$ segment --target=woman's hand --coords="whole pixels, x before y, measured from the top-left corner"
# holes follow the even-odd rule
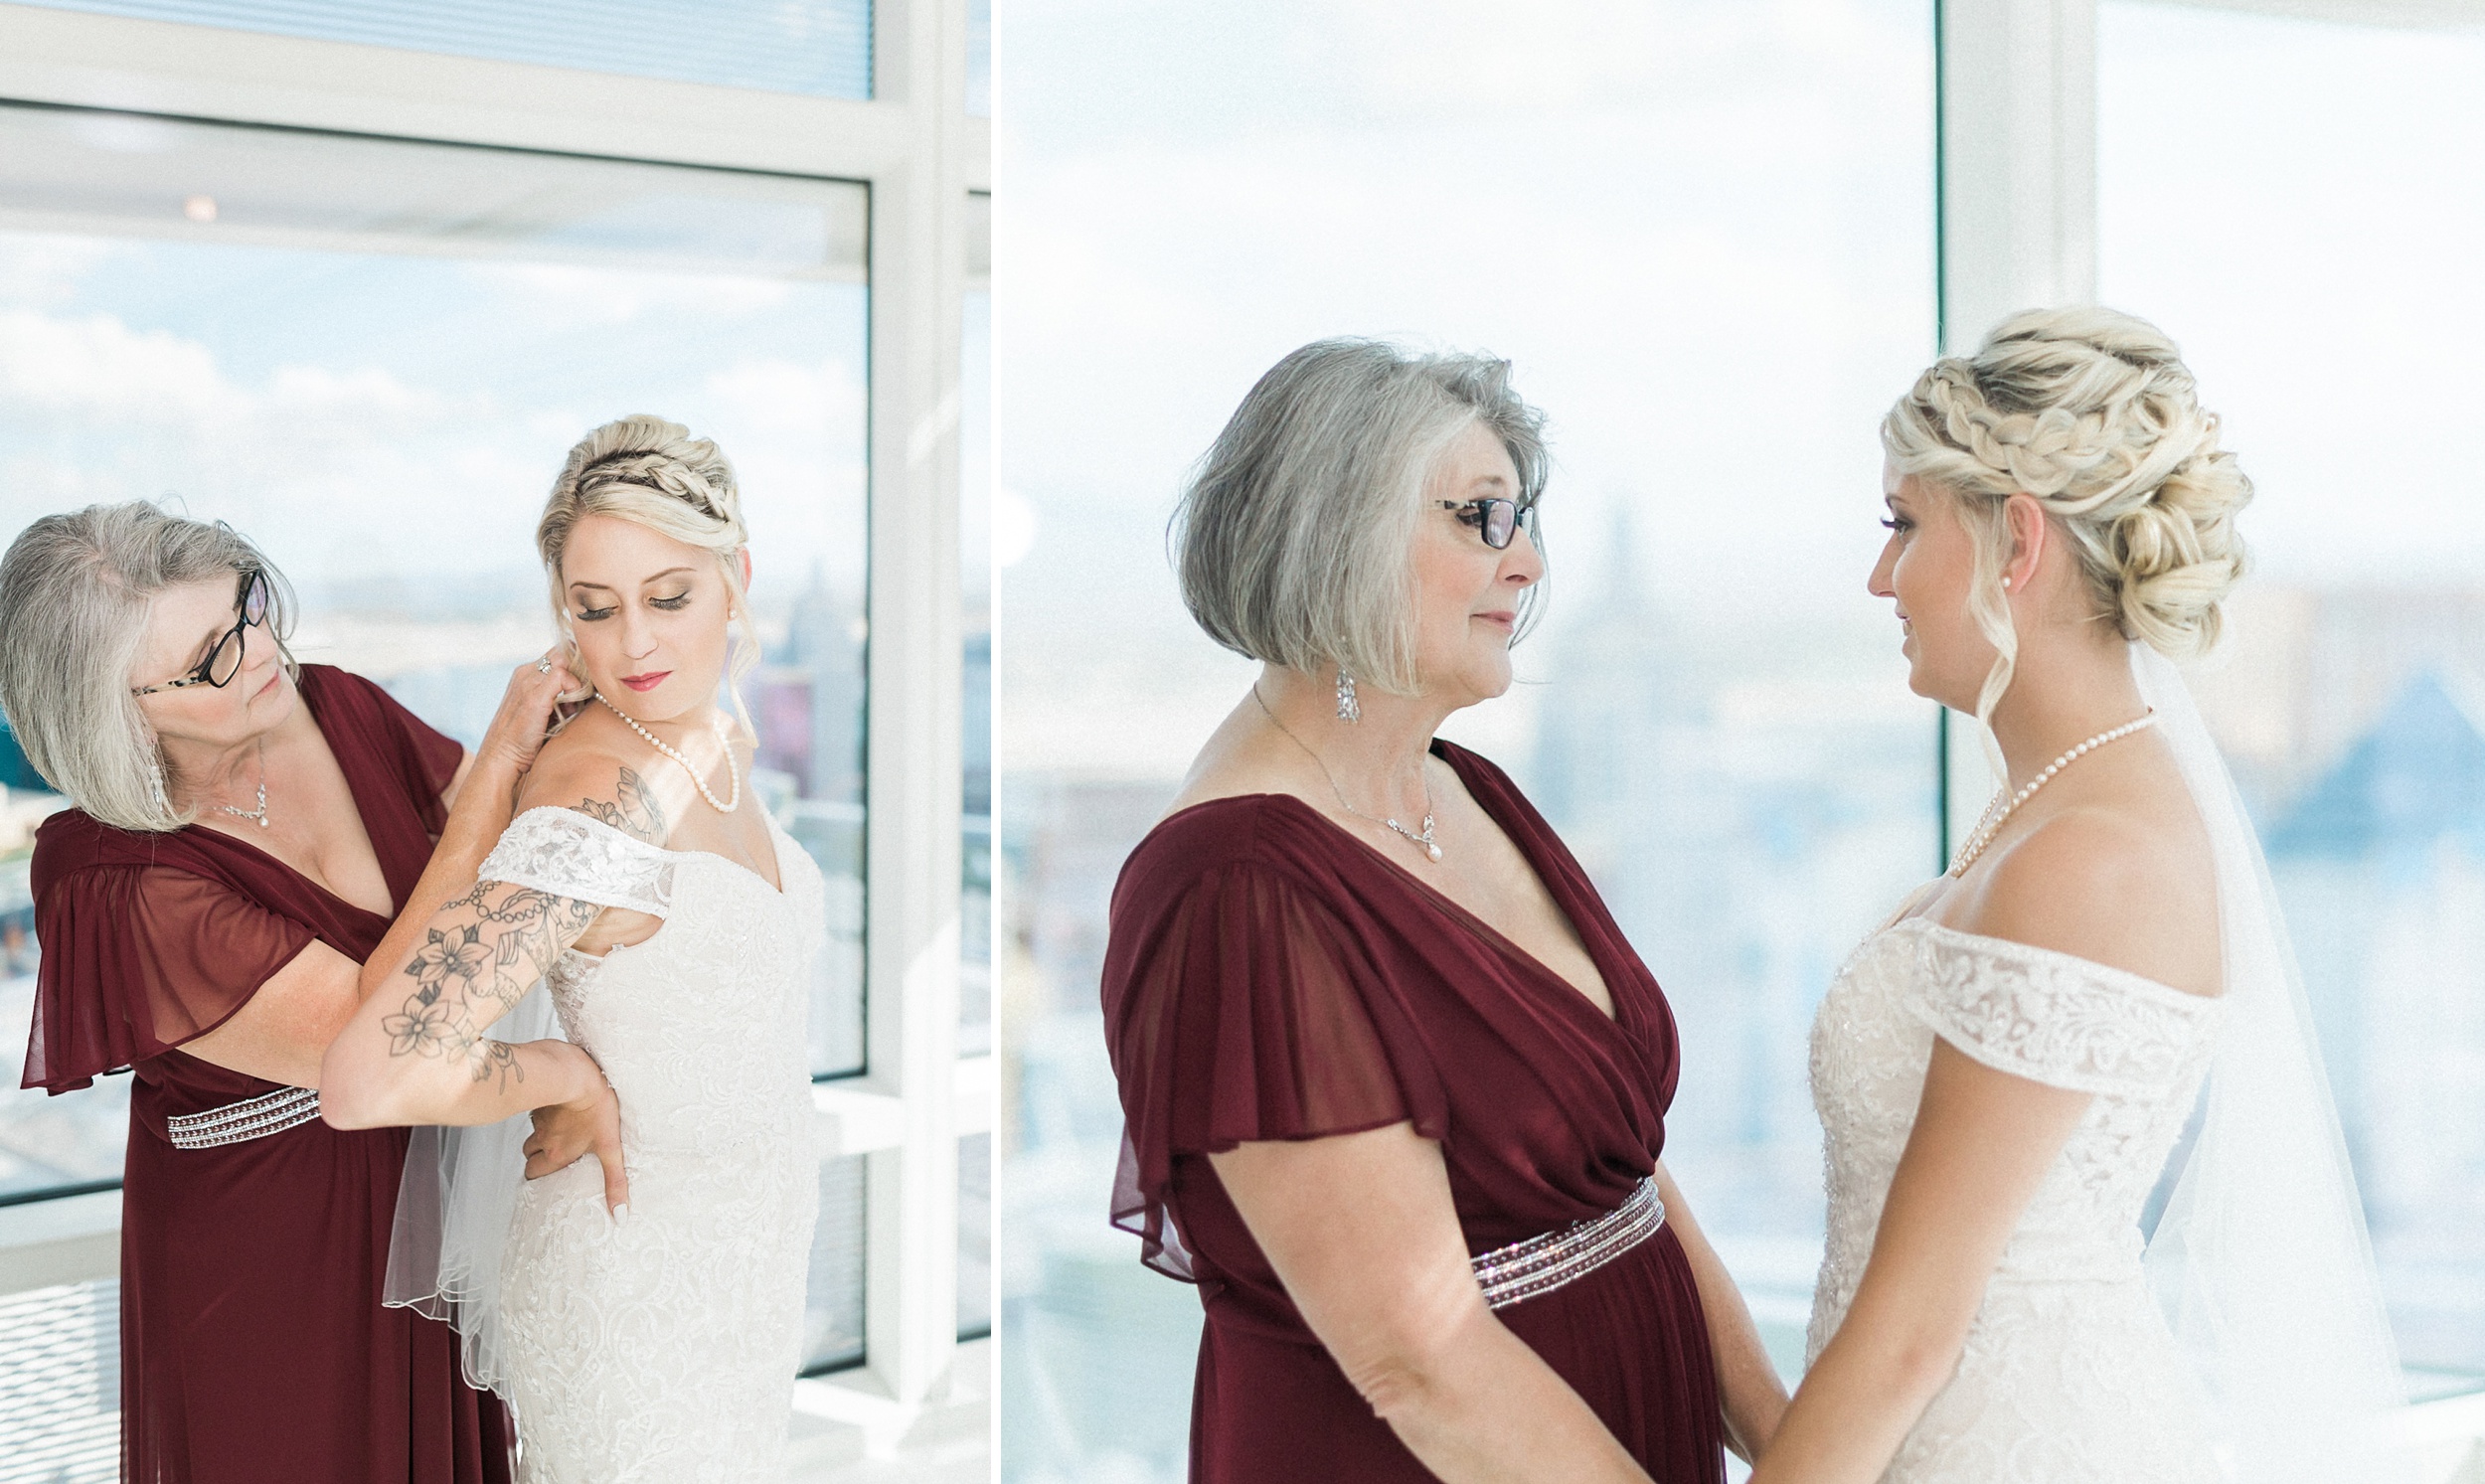
[[[523,1147],[526,1155],[525,1178],[533,1180],[564,1170],[590,1153],[601,1163],[608,1211],[617,1219],[626,1209],[628,1190],[619,1132],[617,1096],[589,1055],[574,1047],[570,1049],[586,1065],[594,1084],[578,1100],[545,1105],[532,1111],[534,1131]]]
[[[1648,1484],[1649,1478],[1581,1399],[1540,1356],[1493,1316],[1473,1273],[1439,1148],[1404,1122],[1376,1130],[1295,1141],[1246,1142],[1208,1157],[1216,1175],[1307,1323],[1352,1385],[1432,1475],[1450,1484],[1559,1480],[1564,1484]]]
[[[532,766],[556,720],[562,696],[583,687],[563,661],[560,649],[516,667],[495,715],[475,753],[477,764],[489,764],[512,784]]]
[[[1867,1264],[1845,1318],[1809,1370],[1753,1471],[1753,1484],[1869,1484],[1882,1478],[1929,1402],[1950,1381],[1993,1272],[2019,1221],[2091,1103],[2091,1094],[2047,1085],[1978,1063],[1947,1040],[1935,1038],[1913,1126],[1890,1188]]]

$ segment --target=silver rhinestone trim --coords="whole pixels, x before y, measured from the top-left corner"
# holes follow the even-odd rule
[[[1471,1266],[1490,1307],[1500,1309],[1563,1286],[1627,1252],[1659,1231],[1666,1215],[1654,1176],[1646,1178],[1621,1205],[1607,1215],[1577,1223],[1567,1229],[1503,1246],[1471,1258]]]
[[[250,1140],[292,1128],[319,1118],[318,1094],[315,1089],[288,1086],[262,1096],[198,1113],[173,1116],[167,1119],[168,1136],[175,1147],[186,1149],[209,1148]]]

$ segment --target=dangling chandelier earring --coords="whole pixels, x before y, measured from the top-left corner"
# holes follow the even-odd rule
[[[1338,672],[1336,684],[1336,716],[1339,721],[1350,724],[1358,723],[1362,719],[1354,679],[1341,667]]]

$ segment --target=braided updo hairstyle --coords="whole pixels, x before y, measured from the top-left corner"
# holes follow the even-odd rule
[[[2233,454],[2219,447],[2219,419],[2199,406],[2193,375],[2163,332],[2133,316],[2093,306],[2023,311],[1997,325],[1971,357],[1945,357],[1927,369],[1882,423],[1883,443],[1895,469],[1950,491],[1976,541],[1970,611],[1999,654],[1978,701],[1979,718],[1987,721],[2013,676],[2018,642],[1998,579],[2012,547],[2004,509],[2012,494],[2032,495],[2071,547],[2102,621],[2172,657],[2187,658],[2213,645],[2221,629],[2220,604],[2246,569],[2246,554],[2233,522],[2253,491]]]
[[[598,426],[572,448],[540,519],[535,539],[547,573],[555,615],[575,670],[579,664],[561,561],[574,525],[583,516],[603,515],[625,520],[714,555],[731,596],[733,616],[743,620],[741,633],[732,638],[725,687],[745,736],[756,741],[739,686],[760,657],[737,556],[747,544],[735,473],[715,442],[692,437],[685,426],[648,414],[634,414]]]

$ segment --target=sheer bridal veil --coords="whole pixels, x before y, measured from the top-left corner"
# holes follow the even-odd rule
[[[2221,907],[2229,1021],[2207,1079],[2200,1128],[2147,1251],[2146,1268],[2181,1349],[2210,1393],[2215,1443],[2229,1478],[2239,1484],[2396,1484],[2409,1475],[2397,1429],[2403,1392],[2362,1213],[2302,985],[2257,836],[2183,679],[2172,663],[2142,642],[2131,645],[2135,677],[2181,769],[2212,841]]]
[[[384,1306],[405,1307],[449,1324],[459,1335],[466,1383],[509,1399],[509,1379],[500,1321],[500,1261],[524,1180],[524,1144],[532,1128],[531,1116],[521,1114],[497,1123],[470,1127],[416,1127],[412,1130],[397,1207],[383,1294]],[[541,981],[490,1029],[504,1043],[566,1039],[547,989]]]

